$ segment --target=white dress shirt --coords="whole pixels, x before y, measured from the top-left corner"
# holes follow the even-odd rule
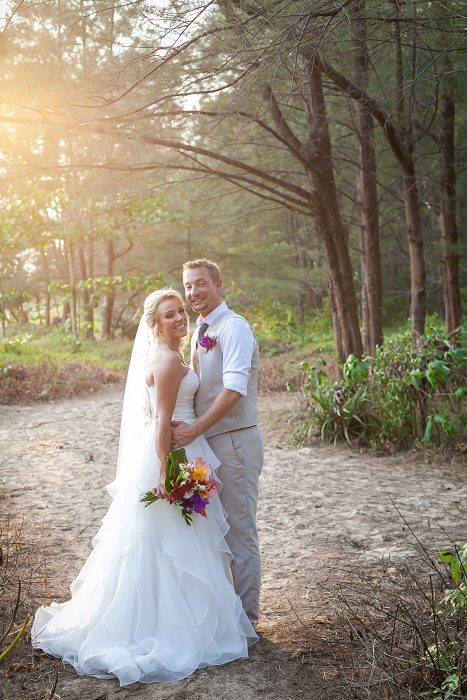
[[[217,340],[223,356],[223,384],[225,388],[235,391],[243,396],[247,396],[247,390],[250,374],[252,357],[257,341],[251,328],[244,318],[232,317],[221,327]],[[224,301],[204,318],[199,317],[196,322],[197,328],[204,323],[211,324],[230,308]],[[205,333],[209,334],[209,327]]]

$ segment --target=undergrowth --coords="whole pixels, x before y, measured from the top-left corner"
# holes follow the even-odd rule
[[[451,445],[462,441],[467,421],[465,398],[467,394],[467,333],[458,332],[445,339],[434,326],[414,345],[409,334],[387,342],[385,346],[376,350],[375,358],[365,357],[359,360],[351,354],[342,367],[342,378],[337,381],[330,380],[324,368],[325,361],[315,367],[308,362],[302,362],[304,402],[294,436],[299,445],[316,437],[336,443],[339,439],[375,447],[392,444],[405,447],[420,443],[430,446]]]
[[[350,697],[372,700],[395,699],[464,700],[467,692],[467,544],[460,548],[454,543],[437,553],[430,551],[417,536],[415,555],[411,563],[385,571],[369,585],[356,585],[352,582],[340,584],[335,594],[338,619],[353,643],[353,652],[349,654],[350,664],[341,680]],[[413,531],[404,518],[406,526]]]

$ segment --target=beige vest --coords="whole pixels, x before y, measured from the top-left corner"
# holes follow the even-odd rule
[[[196,328],[192,341],[192,350],[193,364],[200,376],[200,386],[195,396],[195,411],[198,416],[202,415],[210,406],[223,388],[223,357],[219,344],[209,350],[198,345],[198,328]],[[247,396],[243,396],[230,411],[227,415],[206,432],[206,437],[210,437],[220,434],[256,425],[258,420],[257,407],[257,382],[259,362],[258,344],[255,348],[252,358],[251,370],[247,390]],[[218,333],[224,324],[228,323],[229,319],[236,317],[243,318],[229,309],[213,322],[206,331],[209,335]]]

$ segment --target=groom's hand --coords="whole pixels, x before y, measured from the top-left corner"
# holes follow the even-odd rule
[[[172,427],[172,449],[184,447],[193,441],[197,436],[191,425],[188,424],[182,421],[172,421],[171,425]]]

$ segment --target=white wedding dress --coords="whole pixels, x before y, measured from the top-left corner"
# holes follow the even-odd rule
[[[174,681],[186,677],[199,667],[221,664],[248,656],[248,645],[258,640],[233,588],[229,564],[229,551],[224,538],[228,527],[219,497],[213,496],[207,508],[207,519],[194,513],[192,526],[187,526],[176,507],[165,501],[160,501],[146,508],[139,501],[140,496],[156,484],[159,473],[159,464],[155,451],[154,419],[147,423],[135,454],[130,476],[119,475],[108,488],[113,501],[93,542],[93,550],[71,587],[72,599],[62,604],[54,603],[37,611],[32,629],[32,645],[73,665],[78,673],[103,678],[118,678],[121,686],[136,682]],[[182,380],[173,418],[190,422],[194,419],[193,399],[200,381],[191,368]],[[214,468],[219,462],[202,436],[185,448],[189,459],[200,455]],[[154,406],[155,398],[153,389],[151,395]]]

